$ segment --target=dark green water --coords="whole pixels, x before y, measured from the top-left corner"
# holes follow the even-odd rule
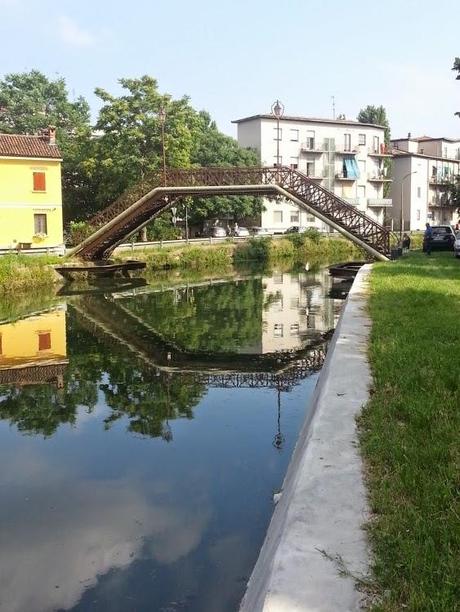
[[[325,272],[304,272],[257,274],[237,279],[199,279],[187,284],[173,278],[142,287],[107,290],[66,297],[39,295],[0,304],[0,612],[39,612],[60,610],[117,612],[172,611],[216,612],[237,610],[273,512],[273,495],[281,486],[325,354],[320,335],[335,327],[341,303],[327,297],[331,282]]]

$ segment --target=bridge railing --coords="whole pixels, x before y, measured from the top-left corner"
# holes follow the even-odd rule
[[[158,187],[198,187],[249,185],[278,186],[323,215],[323,218],[330,220],[367,244],[371,245],[380,252],[389,255],[390,251],[390,231],[375,220],[341,198],[323,187],[300,171],[285,167],[230,167],[221,166],[214,167],[179,169],[170,168],[163,172],[154,173],[124,193],[111,205],[94,217],[89,223],[97,229],[115,218],[129,207]],[[200,195],[199,188],[194,195]],[[166,203],[169,196],[164,195]],[[206,195],[205,188],[202,195]]]

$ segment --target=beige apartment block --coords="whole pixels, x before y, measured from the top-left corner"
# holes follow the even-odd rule
[[[234,120],[237,125],[237,138],[240,146],[257,149],[263,166],[273,166],[278,164],[300,170],[313,180],[380,222],[385,223],[392,204],[391,199],[384,196],[384,185],[392,181],[385,171],[384,159],[392,156],[384,145],[384,127],[343,119],[326,119],[284,116],[279,121],[271,114],[261,114]],[[265,198],[261,226],[275,233],[281,233],[291,226],[313,227],[322,230],[328,229],[324,224],[292,203],[284,200],[276,201]]]
[[[393,154],[393,182],[391,187],[393,227],[399,231],[402,217],[404,230],[423,230],[427,221],[433,224],[455,224],[458,220],[458,214],[455,207],[449,204],[447,196],[447,186],[456,179],[460,173],[460,140],[447,138],[433,138],[426,136],[414,138],[409,134],[407,138],[392,140]]]

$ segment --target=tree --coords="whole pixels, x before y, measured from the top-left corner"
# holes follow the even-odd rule
[[[200,166],[256,166],[260,164],[258,154],[254,150],[241,148],[236,140],[219,132],[215,123],[207,112],[201,111],[199,115],[199,124],[196,132],[191,155],[192,164]],[[260,198],[245,196],[228,197],[194,198],[191,210],[192,222],[214,217],[229,217],[235,219],[239,219],[256,215],[261,212],[262,202]]]
[[[453,65],[452,70],[457,72],[456,80],[460,80],[460,57],[456,57]],[[459,117],[460,117],[460,111],[459,111],[454,114]]]
[[[361,109],[357,117],[358,122],[366,123],[383,126],[385,129],[385,144],[389,146],[391,137],[390,131],[389,122],[387,117],[385,108],[382,106],[377,106],[369,105],[362,109]]]
[[[67,218],[80,202],[85,198],[90,187],[89,177],[85,168],[85,162],[90,144],[91,134],[89,106],[84,97],[78,97],[74,102],[70,101],[64,78],[50,79],[36,69],[29,72],[8,74],[0,83],[0,132],[9,133],[36,134],[51,125],[57,128],[57,141],[63,155],[63,194],[64,208]]]

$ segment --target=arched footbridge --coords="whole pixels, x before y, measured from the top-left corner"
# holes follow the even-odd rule
[[[293,202],[301,208],[330,226],[361,247],[377,260],[388,260],[390,256],[390,242],[391,232],[365,213],[318,184],[300,171],[284,167],[209,167],[188,169],[168,169],[152,178],[137,185],[96,216],[90,223],[96,228],[95,232],[73,249],[69,254],[88,260],[107,259],[116,247],[159,215],[173,206],[182,198],[189,196],[209,197],[219,195],[236,195],[281,196]]]

